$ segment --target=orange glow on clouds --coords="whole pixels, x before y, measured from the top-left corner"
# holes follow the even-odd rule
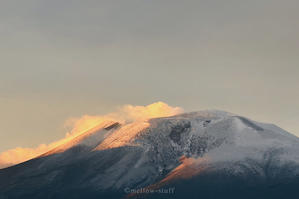
[[[53,149],[58,146],[67,142],[71,140],[75,137],[83,133],[105,121],[113,121],[121,123],[139,121],[145,120],[151,118],[163,117],[172,116],[183,112],[183,109],[178,107],[172,107],[162,102],[158,102],[145,106],[140,106],[126,105],[120,108],[119,108],[117,112],[111,113],[105,115],[93,116],[85,115],[80,118],[71,118],[66,121],[65,124],[66,127],[70,127],[73,129],[69,132],[67,132],[64,138],[60,140],[53,142],[49,144],[42,144],[35,148],[24,148],[18,147],[14,149],[11,149],[0,154],[0,168],[2,168],[23,162],[33,158],[41,155]],[[124,129],[124,131],[120,131],[120,133],[125,134],[124,139],[117,143],[112,144],[118,145],[122,143],[130,140],[134,135],[125,135],[127,130],[127,132],[131,132],[129,129]],[[140,127],[141,129],[146,128],[148,124],[145,122]],[[104,144],[110,143],[108,139]],[[105,145],[100,146],[105,148]]]
[[[162,102],[156,102],[158,103],[154,103],[147,106],[137,106],[127,105],[122,108],[122,110],[125,114],[127,117],[127,119],[130,119],[134,121],[139,120],[145,120],[149,118],[153,118],[162,117],[172,116],[183,112],[183,109],[179,107],[172,107]]]

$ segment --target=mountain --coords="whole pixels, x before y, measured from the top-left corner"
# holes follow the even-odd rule
[[[71,140],[36,158],[14,166],[0,170],[0,199],[34,199],[47,198],[51,199],[76,198],[199,198],[299,198],[299,138],[272,124],[259,123],[244,117],[221,111],[200,111],[162,118],[131,122],[123,124],[111,121],[104,122]]]

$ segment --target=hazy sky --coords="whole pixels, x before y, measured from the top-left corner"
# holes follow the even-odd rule
[[[53,141],[64,136],[66,130],[63,126],[65,120],[71,117],[78,117],[84,114],[102,114],[113,111],[119,106],[125,104],[144,105],[159,101],[163,101],[173,106],[183,107],[187,112],[204,109],[220,109],[246,116],[259,121],[274,123],[299,136],[299,0],[217,0],[199,0],[193,1],[183,0],[67,0],[0,0],[0,152],[17,146],[30,147]]]

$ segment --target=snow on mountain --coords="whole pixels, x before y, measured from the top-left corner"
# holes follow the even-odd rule
[[[128,124],[123,126],[118,130],[111,134],[98,145],[95,149],[96,150],[102,150],[124,146],[129,144],[140,132],[149,127],[149,123],[147,122],[141,121],[143,122],[136,122]]]
[[[252,121],[246,118],[221,111],[202,111],[200,112],[189,113],[171,117],[152,119],[145,121],[141,121],[125,124],[121,124],[111,121],[104,122],[93,128],[43,155],[44,156],[56,153],[60,153],[79,145],[84,145],[97,150],[102,150],[126,146],[133,146],[137,145],[140,147],[147,148],[149,144],[152,147],[159,143],[147,143],[151,141],[160,142],[161,136],[165,138],[164,142],[170,144],[171,147],[179,149],[186,155],[197,156],[209,151],[214,148],[233,146],[236,147],[251,147],[257,149],[265,149],[271,147],[291,147],[298,146],[298,138],[295,136],[271,124],[265,124]],[[204,143],[205,147],[199,148]],[[194,151],[195,149],[200,151]]]
[[[67,194],[90,194],[94,196],[118,193],[117,197],[125,194],[121,190],[126,187],[138,188],[155,186],[162,187],[176,182],[181,179],[193,179],[204,174],[224,172],[228,175],[246,177],[259,176],[259,179],[297,179],[299,175],[299,139],[295,136],[274,125],[261,123],[233,114],[220,111],[202,111],[182,114],[170,117],[158,118],[122,124],[110,121],[101,124],[39,157],[30,161],[5,169],[0,170],[0,199],[2,195],[11,198],[18,198],[28,195],[42,197],[40,190],[44,190],[49,198],[62,198]],[[61,189],[63,187],[64,194],[60,193]],[[6,181],[2,179],[9,177]]]
[[[61,153],[73,147],[83,145],[83,146],[87,146],[91,148],[93,148],[99,144],[102,141],[118,127],[121,125],[117,122],[109,121],[105,121],[81,134],[70,140],[68,140],[64,143],[53,149],[42,155],[41,156],[41,157],[46,156],[57,153]]]

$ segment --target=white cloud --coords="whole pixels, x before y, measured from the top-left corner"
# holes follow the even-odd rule
[[[163,102],[157,102],[146,106],[142,106],[126,105],[119,108],[117,112],[110,113],[105,115],[99,115],[95,116],[85,115],[80,118],[71,118],[67,120],[64,125],[72,129],[70,132],[67,132],[64,138],[49,144],[42,144],[35,148],[23,148],[19,147],[5,151],[0,154],[0,168],[2,168],[23,162],[38,156],[72,139],[72,138],[105,121],[117,121],[122,123],[149,119],[149,118],[164,117],[175,115],[183,112],[183,109],[179,107],[172,107],[167,104]]]

